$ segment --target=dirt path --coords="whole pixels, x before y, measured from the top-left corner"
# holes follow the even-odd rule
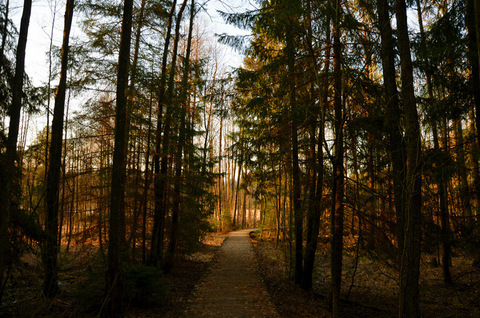
[[[221,247],[208,273],[196,287],[194,294],[185,313],[184,317],[279,317],[274,306],[271,302],[265,286],[258,273],[257,263],[252,248],[249,236],[250,229],[231,232]]]

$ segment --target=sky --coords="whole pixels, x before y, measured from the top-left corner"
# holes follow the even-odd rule
[[[26,71],[35,86],[42,86],[47,83],[49,71],[48,54],[52,29],[52,21],[55,20],[52,45],[60,47],[62,43],[62,39],[64,23],[65,0],[33,0],[32,9],[28,34],[25,65]],[[226,33],[229,34],[248,34],[248,31],[240,30],[230,25],[225,24],[223,20],[217,12],[217,10],[228,12],[240,12],[253,7],[252,0],[198,0],[204,3],[207,9],[201,16],[207,34],[214,38],[216,34]],[[243,56],[232,49],[219,44],[222,51],[220,55],[223,64],[225,64],[227,70],[241,65],[243,60]],[[46,124],[46,119],[45,112],[41,112],[44,114],[35,117],[34,121],[29,121],[27,145],[35,139],[37,134]],[[10,6],[9,17],[19,29],[23,8],[23,0],[10,0]],[[82,36],[82,32],[78,26],[78,21],[74,19],[79,16],[74,14],[74,18],[73,27],[71,33],[71,38]]]
[[[53,35],[53,45],[61,47],[63,28],[63,19],[65,7],[65,0],[34,0],[33,3],[27,43],[26,64],[26,71],[32,79],[35,85],[43,85],[48,79],[48,60],[47,53],[49,48],[53,17],[55,17],[55,23]],[[241,11],[252,7],[252,0],[210,0],[202,2],[206,2],[207,12],[202,14],[207,32],[213,37],[217,34],[225,33],[232,34],[247,34],[249,33],[226,24],[216,11],[219,10],[228,12]],[[18,26],[20,22],[23,6],[23,0],[10,0],[10,16],[14,23]],[[228,48],[224,48],[226,51],[224,63],[231,67],[237,67],[241,65],[243,58],[239,53]],[[74,25],[71,33],[71,37],[80,36],[82,31]]]

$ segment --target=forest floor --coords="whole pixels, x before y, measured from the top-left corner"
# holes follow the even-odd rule
[[[329,244],[320,244],[316,259],[316,267],[314,273],[314,288],[309,294],[294,284],[288,273],[288,256],[288,245],[283,249],[272,240],[256,239],[253,241],[262,277],[266,283],[272,299],[281,317],[331,317],[328,306],[328,295],[330,288],[330,271]],[[380,259],[378,255],[361,255],[357,258],[355,248],[346,248],[344,253],[342,289],[342,296],[341,317],[397,317],[398,288],[398,272],[385,261]],[[442,318],[453,317],[480,317],[480,269],[471,266],[473,260],[460,255],[453,257],[451,271],[454,282],[453,286],[446,286],[443,282],[442,269],[430,263],[432,256],[425,255],[421,263],[420,292],[420,305],[422,317]]]
[[[96,317],[99,310],[90,308],[88,303],[92,297],[102,293],[101,286],[105,275],[96,273],[95,263],[99,263],[99,257],[98,248],[91,246],[71,250],[68,254],[62,253],[59,258],[59,276],[60,294],[54,299],[45,299],[42,295],[43,268],[38,252],[32,251],[25,255],[12,273],[4,298],[4,302],[0,309],[0,317]],[[212,234],[206,236],[195,253],[180,256],[171,272],[161,276],[161,283],[164,287],[165,293],[152,302],[145,304],[127,304],[125,310],[125,317],[159,317],[176,318],[182,316],[196,284],[207,273],[209,266],[226,237],[226,234]],[[92,277],[97,283],[90,287],[82,285],[87,277]]]
[[[244,296],[259,295],[262,302],[269,297],[273,306],[267,302],[266,310],[271,314],[258,314],[266,317],[275,316],[275,311],[282,317],[330,317],[328,306],[328,296],[330,276],[329,243],[325,242],[319,244],[314,275],[314,289],[310,292],[305,292],[294,284],[288,273],[288,246],[276,245],[274,240],[252,238],[254,255],[248,237],[237,242],[238,236],[225,241],[226,234],[214,234],[206,237],[197,251],[189,255],[183,255],[169,274],[163,274],[161,279],[166,293],[148,305],[129,304],[125,311],[127,317],[207,317],[204,299],[226,297],[224,290],[235,288],[224,285],[225,281],[231,280],[241,284],[246,272],[235,274],[235,269],[227,267],[237,265],[259,270],[261,279],[257,277],[244,287]],[[61,292],[55,299],[47,300],[41,294],[43,272],[40,259],[36,253],[27,254],[12,276],[4,301],[4,306],[0,307],[0,317],[94,317],[96,312],[87,312],[76,294],[83,278],[95,272],[92,261],[98,253],[95,248],[78,250],[75,254],[61,255],[59,262],[59,275]],[[397,271],[377,255],[360,253],[357,258],[355,246],[345,245],[342,290],[342,317],[396,317],[398,294]],[[471,266],[472,260],[458,252],[452,259],[452,274],[454,283],[451,287],[444,284],[441,268],[430,263],[432,256],[426,255],[421,263],[420,292],[420,302],[422,317],[446,318],[451,317],[480,317],[480,269]],[[235,253],[242,250],[251,252],[240,254],[240,259],[248,258],[247,265],[235,257]],[[213,283],[218,289],[209,295],[208,285]],[[246,303],[240,297],[229,304]],[[218,317],[242,317],[241,313]],[[228,257],[225,247],[235,252]],[[99,283],[104,280],[103,275],[96,278]],[[220,266],[230,264],[224,268],[224,277]],[[257,298],[251,298],[254,304],[259,302]],[[267,293],[263,287],[263,281],[267,287]]]

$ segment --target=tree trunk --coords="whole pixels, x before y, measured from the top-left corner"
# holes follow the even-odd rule
[[[185,59],[185,67],[181,85],[181,93],[179,102],[180,106],[180,120],[179,137],[176,157],[175,160],[175,182],[174,189],[175,193],[174,206],[172,212],[172,225],[169,243],[165,263],[165,269],[167,272],[171,270],[173,266],[177,241],[179,224],[179,218],[181,201],[182,183],[182,172],[186,157],[184,156],[186,139],[186,116],[188,89],[188,80],[190,72],[190,59],[192,38],[194,17],[195,15],[194,0],[191,0],[190,15],[190,20]]]
[[[121,252],[127,249],[125,238],[125,190],[126,168],[126,146],[128,145],[127,122],[127,104],[126,91],[128,80],[128,72],[130,53],[131,31],[132,22],[133,0],[125,0],[124,7],[120,48],[118,63],[117,86],[116,96],[117,95],[115,122],[115,138],[111,186],[110,215],[110,224],[106,278],[105,301],[105,306],[102,312],[102,316],[107,317],[118,317],[123,315],[122,308],[122,296],[123,290],[121,274]]]
[[[400,260],[401,251],[403,250],[403,237],[404,209],[404,189],[403,191],[405,164],[405,149],[403,141],[400,121],[401,115],[399,106],[398,93],[396,84],[395,59],[394,46],[390,21],[388,0],[377,0],[377,5],[379,20],[379,24],[382,42],[381,45],[381,52],[384,80],[386,104],[385,126],[389,135],[389,151],[392,164],[395,208],[397,223],[397,240],[398,248],[397,259]]]
[[[477,70],[480,65],[480,0],[472,0],[474,1],[475,21],[475,31],[476,37],[477,51]],[[479,140],[479,145],[480,143],[480,119],[478,119],[477,124],[477,137]],[[479,108],[480,102],[477,102],[476,116],[479,117],[480,115],[480,110]],[[479,84],[480,82],[480,72],[478,72],[479,79],[478,77]]]
[[[164,173],[162,172],[165,167],[166,170],[166,161],[164,166],[162,157],[162,166],[160,163],[162,132],[162,123],[163,107],[165,103],[165,96],[167,73],[167,63],[173,18],[175,12],[176,0],[174,0],[169,13],[165,40],[162,59],[160,85],[158,99],[158,110],[156,136],[155,151],[153,160],[154,162],[154,189],[155,197],[154,220],[152,234],[150,257],[149,263],[152,265],[159,266],[162,260],[164,222],[165,214],[164,193],[165,181],[162,177]]]
[[[444,177],[444,173],[445,167],[440,167],[437,178],[436,177],[439,198],[441,229],[441,241],[443,246],[442,265],[442,269],[444,278],[444,282],[449,285],[453,284],[453,283],[450,271],[451,246],[450,239],[450,229],[448,208],[447,201],[447,194],[446,183]],[[438,139],[438,133],[437,128],[435,123],[433,127],[434,148],[437,153],[441,152]]]
[[[162,227],[159,228],[158,247],[162,249],[163,241],[163,235],[164,229],[163,225],[166,211],[166,192],[165,194],[167,178],[169,158],[167,154],[170,152],[170,145],[171,139],[170,135],[171,131],[171,123],[173,115],[174,86],[174,82],[178,48],[178,46],[180,35],[180,26],[183,13],[185,9],[187,0],[185,0],[182,4],[176,19],[174,45],[172,54],[171,69],[168,84],[168,90],[166,98],[166,108],[165,123],[163,131],[163,155],[161,163],[160,180],[162,193],[158,196],[163,198],[163,211],[160,217]],[[175,227],[177,222],[174,218],[178,217],[178,211],[174,211],[172,214],[172,231],[176,231]],[[166,260],[166,269],[169,270],[171,259]],[[175,204],[174,208],[176,208]]]
[[[341,0],[335,0],[335,16],[333,28],[333,36],[334,40],[333,45],[334,54],[333,58],[334,64],[334,115],[335,135],[333,167],[334,171],[334,180],[332,193],[333,197],[333,208],[331,214],[331,273],[332,309],[333,317],[340,317],[340,296],[342,272],[343,239],[344,207],[344,167],[343,122],[342,89],[341,50],[340,33],[340,24]]]
[[[403,225],[403,247],[400,268],[400,283],[399,316],[412,318],[420,316],[419,309],[419,290],[418,281],[419,277],[421,238],[421,209],[422,203],[421,186],[422,182],[421,165],[420,130],[413,83],[413,70],[408,33],[408,26],[405,0],[396,0],[395,7],[397,21],[398,43],[400,58],[401,72],[402,94],[405,116],[406,167],[405,198],[405,217]]]
[[[442,266],[444,278],[444,282],[447,284],[453,284],[449,267],[450,259],[450,235],[447,197],[446,184],[444,176],[444,167],[442,167],[436,179],[439,197],[441,225],[441,239],[443,247],[443,257]],[[429,61],[425,56],[427,51],[425,34],[423,24],[423,17],[420,0],[417,0],[417,14],[421,38],[421,52],[420,57],[427,65]],[[432,102],[434,98],[433,93],[432,74],[426,70],[427,88],[428,97]],[[434,140],[434,148],[437,153],[440,153],[440,148],[438,138],[437,122],[432,122],[432,132]]]
[[[463,133],[462,124],[460,119],[454,119],[454,125],[456,144],[457,169],[460,194],[460,201],[461,203],[463,216],[465,220],[465,226],[468,232],[474,228],[474,220],[472,211],[470,189],[468,182],[467,173],[466,159],[464,145]]]
[[[9,111],[10,120],[9,125],[9,132],[6,147],[6,151],[0,162],[0,257],[0,287],[4,284],[6,269],[6,254],[8,246],[8,228],[10,220],[10,213],[12,197],[12,186],[17,175],[15,162],[17,158],[17,144],[22,103],[25,61],[25,51],[32,4],[32,0],[25,0],[24,3],[16,55],[16,62],[15,75],[13,84],[12,101],[11,107]],[[0,305],[2,302],[2,292],[0,292]]]
[[[311,129],[311,169],[313,170],[311,175],[310,200],[307,222],[307,238],[304,261],[304,266],[301,286],[305,290],[309,290],[312,286],[312,279],[320,225],[321,209],[321,201],[323,193],[323,147],[325,115],[325,108],[326,100],[322,98],[328,93],[325,88],[324,96],[320,96],[319,132],[317,140],[315,136],[317,116],[314,117],[314,122]],[[307,39],[312,59],[313,70],[311,90],[313,105],[314,109],[317,103],[313,102],[317,99],[315,85],[319,87],[327,86],[328,90],[328,81],[325,81],[327,84],[323,86],[318,76],[318,68],[316,56],[313,47],[313,32],[311,22],[311,1],[307,1],[308,22]],[[329,40],[330,36],[330,19],[327,17],[327,42],[326,47],[330,46]],[[327,68],[328,64],[325,64],[324,74],[328,72]],[[318,151],[314,151],[317,145]]]
[[[471,73],[469,77],[469,83],[473,96],[474,107],[476,115],[475,117],[477,141],[477,144],[480,145],[480,75],[479,68],[480,58],[478,48],[477,30],[476,27],[478,19],[478,13],[475,13],[476,7],[475,0],[467,0],[466,3],[465,22],[467,31],[467,42],[468,52],[467,56]]]
[[[296,15],[294,15],[296,8],[299,4],[297,1],[287,1],[286,6],[287,19],[288,23],[284,25],[286,32],[286,42],[285,51],[287,62],[287,77],[288,81],[287,86],[289,97],[288,105],[290,116],[290,130],[291,152],[292,186],[293,213],[294,217],[295,235],[295,269],[294,278],[296,284],[301,284],[303,272],[303,213],[301,203],[301,191],[300,176],[298,130],[297,117],[298,115],[296,91],[295,56],[295,32],[293,27],[296,20]]]
[[[58,290],[57,256],[59,251],[58,240],[59,189],[59,187],[62,153],[63,129],[65,103],[69,45],[69,37],[72,23],[74,6],[74,0],[68,0],[66,5],[64,31],[62,48],[61,69],[59,83],[55,96],[55,101],[52,128],[52,141],[50,147],[50,152],[48,168],[46,197],[47,211],[45,222],[45,229],[46,235],[44,263],[45,269],[45,277],[43,289],[45,297],[52,297],[56,295]]]

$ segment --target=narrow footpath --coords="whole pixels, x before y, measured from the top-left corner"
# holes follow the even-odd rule
[[[230,233],[221,247],[208,273],[196,287],[193,296],[186,309],[184,317],[216,317],[220,318],[231,317],[279,317],[271,301],[267,290],[258,272],[257,264],[249,236],[250,230],[242,230]]]

